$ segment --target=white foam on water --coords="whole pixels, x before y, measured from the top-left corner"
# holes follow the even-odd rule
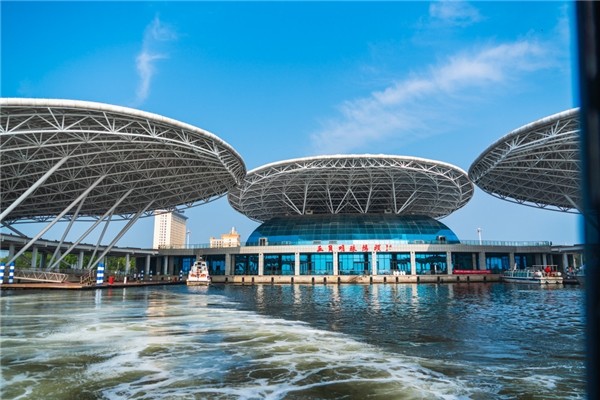
[[[266,317],[254,312],[240,310],[227,298],[190,288],[189,293],[154,290],[141,297],[111,296],[95,294],[80,305],[69,303],[68,315],[61,314],[58,304],[56,315],[39,315],[46,324],[36,324],[22,331],[17,324],[10,325],[1,340],[11,342],[11,348],[3,348],[2,365],[6,387],[33,386],[24,398],[43,391],[43,386],[58,379],[71,394],[80,387],[93,387],[96,395],[110,399],[219,398],[255,399],[312,398],[360,398],[367,397],[413,399],[462,399],[491,396],[489,386],[485,392],[455,376],[446,375],[433,367],[435,360],[426,360],[386,351],[381,348],[363,343],[349,335],[313,328],[307,323]],[[558,378],[540,373],[539,380],[546,389],[551,389]],[[28,369],[28,374],[18,373],[23,369]],[[444,368],[454,368],[446,362]],[[52,322],[58,316],[60,323]]]

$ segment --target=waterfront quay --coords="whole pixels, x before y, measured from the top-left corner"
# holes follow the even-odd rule
[[[475,274],[413,276],[409,275],[382,276],[353,275],[337,276],[330,275],[294,276],[272,276],[234,275],[226,276],[220,275],[212,277],[212,284],[255,285],[270,285],[299,284],[303,285],[334,284],[417,284],[466,283],[464,282],[480,283],[501,281],[501,274]],[[86,284],[72,281],[60,282],[29,282],[18,279],[13,283],[0,283],[0,290],[86,290],[135,287],[180,285],[185,284],[185,280],[175,276],[160,276],[153,280],[135,280],[128,277],[128,279],[113,280],[99,284]]]

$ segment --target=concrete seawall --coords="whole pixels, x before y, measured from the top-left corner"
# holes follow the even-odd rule
[[[336,276],[332,275],[292,276],[271,275],[259,276],[246,275],[224,276],[212,276],[212,283],[237,284],[341,284],[385,284],[408,283],[446,283],[469,282],[500,282],[500,274],[466,274],[464,275],[395,275],[384,276],[352,275]]]

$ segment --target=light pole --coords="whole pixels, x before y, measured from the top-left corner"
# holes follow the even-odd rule
[[[479,241],[479,245],[482,245],[482,239],[481,234],[482,230],[481,228],[477,228],[477,230]]]

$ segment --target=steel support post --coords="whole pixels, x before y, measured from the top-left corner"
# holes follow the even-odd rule
[[[135,215],[116,236],[111,243],[107,246],[103,252],[98,258],[92,265],[88,267],[88,269],[92,268],[104,257],[108,254],[115,245],[122,237],[135,223],[143,213],[147,211],[147,209],[154,203],[153,199],[144,209],[135,214]]]
[[[49,170],[41,177],[20,196],[9,206],[0,214],[0,221],[3,221],[5,217],[9,215],[12,211],[28,197],[38,188],[57,170],[70,158],[67,156],[62,159]]]
[[[114,214],[114,211],[123,200],[126,199],[133,190],[131,189],[125,193],[110,209],[90,227],[74,242],[72,244],[66,251],[63,255],[55,264],[51,265],[49,269],[54,268],[56,264],[58,264],[66,255],[70,254],[72,250],[92,232],[105,218]],[[83,264],[81,264],[80,269],[83,269]]]
[[[33,238],[14,256],[13,256],[9,262],[9,264],[21,255],[27,250],[40,238],[59,221],[65,215],[77,204],[81,201],[86,198],[89,193],[104,179],[106,175],[102,175],[89,187],[81,194],[71,203],[52,221],[47,225]]]

